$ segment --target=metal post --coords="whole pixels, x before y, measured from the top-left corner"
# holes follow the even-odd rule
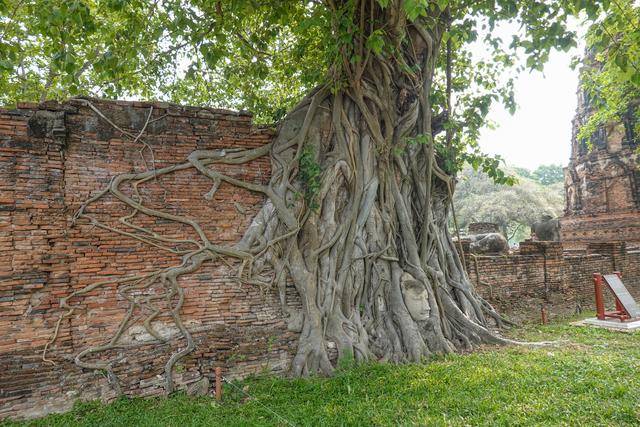
[[[600,320],[605,320],[605,313],[603,295],[603,288],[602,284],[603,280],[602,275],[598,273],[593,273],[595,294],[597,317]]]
[[[217,401],[221,401],[222,399],[222,368],[220,367],[216,367],[215,370],[215,397]]]

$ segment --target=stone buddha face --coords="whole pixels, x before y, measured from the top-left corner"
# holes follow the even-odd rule
[[[412,319],[416,321],[424,321],[429,319],[431,311],[427,292],[426,288],[411,275],[405,272],[401,278],[401,287],[404,303]]]

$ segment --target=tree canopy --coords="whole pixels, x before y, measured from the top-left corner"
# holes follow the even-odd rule
[[[540,165],[535,170],[531,171],[525,168],[520,168],[516,167],[512,168],[519,177],[526,178],[537,182],[543,185],[549,185],[563,182],[564,178],[563,166],[556,164],[550,164],[548,165]]]
[[[258,121],[271,122],[278,119],[313,86],[332,79],[335,87],[346,84],[343,77],[336,78],[345,61],[355,63],[366,61],[367,52],[393,57],[397,52],[393,31],[381,24],[373,31],[354,24],[353,17],[360,2],[355,0],[306,2],[278,0],[257,1],[239,0],[210,1],[194,0],[0,0],[0,104],[84,95],[112,98],[158,98],[184,103],[248,109],[256,113]],[[446,10],[449,23],[442,49],[450,51],[454,107],[449,125],[455,128],[459,152],[464,152],[460,145],[475,147],[479,127],[483,125],[491,103],[498,101],[515,109],[512,87],[513,72],[526,68],[541,69],[552,48],[568,49],[576,45],[576,34],[566,27],[571,16],[606,17],[603,26],[615,34],[624,34],[624,48],[606,57],[613,64],[625,64],[625,79],[638,80],[633,72],[638,44],[624,25],[625,14],[610,15],[620,7],[611,1],[455,0],[407,0],[402,3],[409,20],[424,16],[432,9]],[[446,55],[440,55],[431,101],[436,112],[445,110]],[[512,21],[521,23],[521,31],[510,40],[502,40],[493,34],[495,26]],[[481,59],[471,54],[470,47],[473,43],[484,45],[488,54]],[[599,46],[617,42],[594,30],[591,37],[603,39]],[[390,0],[376,0],[382,7],[388,7]],[[524,58],[526,66],[516,60],[518,55]]]
[[[635,126],[635,134],[640,136],[640,63],[640,5],[632,0],[610,0],[608,13],[591,25],[587,34],[587,57],[581,70],[581,86],[588,104],[590,115],[579,131],[578,138],[589,142],[592,135],[601,127],[610,123],[619,123],[627,120]]]

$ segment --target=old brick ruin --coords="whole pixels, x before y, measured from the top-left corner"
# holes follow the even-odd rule
[[[123,130],[139,133],[151,113],[144,140],[153,150],[153,158],[140,142],[125,137],[109,123],[79,101],[72,101],[62,104],[20,105],[17,110],[0,110],[0,370],[0,416],[33,416],[69,407],[76,398],[111,398],[115,391],[101,373],[77,368],[71,358],[90,345],[103,342],[116,329],[128,306],[115,285],[102,286],[76,302],[82,308],[61,322],[59,333],[46,357],[56,364],[43,362],[42,351],[63,311],[59,307],[60,298],[95,281],[175,264],[176,259],[150,246],[89,225],[70,226],[70,220],[82,202],[105,187],[115,173],[144,170],[152,160],[157,168],[181,162],[195,149],[254,147],[270,142],[273,131],[252,127],[250,114],[163,104],[91,101],[106,117]],[[275,292],[234,282],[234,262],[205,265],[198,272],[180,279],[187,298],[181,316],[196,340],[197,348],[175,371],[177,383],[183,385],[211,374],[215,366],[222,366],[229,377],[264,371],[286,371],[297,335],[287,330]],[[211,201],[204,198],[212,183],[191,169],[165,176],[160,182],[151,181],[141,188],[143,196],[172,212],[198,219],[214,242],[235,242],[240,238],[263,201],[261,196],[223,184]],[[129,395],[150,395],[162,392],[162,369],[169,356],[185,343],[175,338],[162,345],[148,345],[151,338],[138,321],[123,337],[131,347],[122,353],[127,357],[114,369],[124,392]],[[229,175],[264,183],[269,179],[270,160],[264,158],[225,170]],[[125,211],[125,206],[110,198],[90,209],[103,218],[116,218]],[[145,225],[170,235],[183,236],[186,230],[160,221]],[[172,337],[176,329],[170,318],[159,317],[153,325],[166,337]],[[100,354],[104,358],[113,358],[115,354]]]
[[[151,163],[157,168],[181,162],[195,149],[256,147],[271,141],[273,130],[252,126],[249,113],[156,103],[90,100],[105,117],[101,117],[83,101],[19,105],[15,110],[0,110],[0,373],[0,417],[31,417],[69,408],[76,399],[110,399],[117,396],[113,386],[103,373],[79,368],[72,359],[80,351],[107,339],[125,314],[127,305],[116,284],[100,287],[77,301],[74,315],[62,318],[57,339],[48,350],[45,362],[42,353],[61,317],[60,298],[98,280],[131,274],[175,263],[176,259],[148,245],[84,223],[71,227],[71,218],[82,202],[103,188],[116,173],[146,170]],[[196,348],[174,371],[180,389],[203,377],[212,378],[214,367],[221,366],[228,377],[240,377],[259,372],[286,372],[297,342],[297,333],[288,329],[276,291],[236,282],[234,261],[219,261],[179,280],[186,294],[182,317],[196,341]],[[467,271],[481,294],[505,313],[517,319],[537,318],[542,303],[554,314],[592,308],[592,272],[620,270],[635,297],[639,297],[640,253],[620,243],[589,243],[585,250],[567,252],[559,242],[524,242],[519,252],[506,256],[465,256]],[[223,184],[212,200],[204,198],[212,183],[191,169],[146,182],[141,194],[154,205],[198,220],[213,241],[229,243],[238,241],[263,202],[261,196]],[[168,342],[154,345],[138,319],[123,337],[128,347],[119,352],[124,356],[114,370],[123,393],[130,396],[157,395],[163,393],[163,367],[170,355],[185,345],[170,318],[159,316],[153,323]],[[225,173],[257,182],[269,180],[270,161],[264,157],[244,166],[226,166]],[[92,212],[106,220],[126,214],[126,206],[111,198],[92,207]],[[181,237],[187,229],[142,217],[145,226]],[[138,140],[123,135],[115,126],[136,136],[144,129],[144,137]],[[119,356],[112,350],[95,356],[106,359]],[[298,305],[293,288],[287,303]]]
[[[640,136],[635,133],[635,111],[630,109],[620,122],[600,127],[591,140],[592,150],[588,145],[586,140],[579,140],[577,136],[580,128],[586,121],[591,113],[592,108],[588,94],[583,91],[578,91],[578,108],[573,123],[572,151],[569,164],[565,169],[565,213],[561,221],[561,232],[565,247],[583,248],[590,242],[614,241],[625,242],[629,245],[640,246],[640,173],[638,151],[640,144]]]
[[[576,314],[582,311],[594,311],[593,283],[592,276],[594,272],[607,272],[620,271],[623,276],[623,281],[636,300],[640,302],[640,250],[627,248],[624,242],[587,243],[587,250],[582,251],[565,249],[562,242],[533,242],[529,241],[520,243],[520,249],[506,256],[480,256],[467,253],[465,257],[468,274],[480,294],[494,305],[499,312],[505,313],[517,320],[539,320],[541,307],[547,309],[551,316]],[[613,307],[613,300],[608,296],[609,307]]]

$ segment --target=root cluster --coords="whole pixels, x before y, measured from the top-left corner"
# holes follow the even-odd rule
[[[405,32],[394,59],[368,52],[357,64],[339,63],[332,69],[333,81],[348,81],[341,87],[326,85],[316,88],[284,119],[274,142],[255,149],[198,150],[191,153],[184,163],[138,173],[116,175],[107,187],[81,205],[73,221],[90,224],[181,257],[181,264],[138,275],[94,283],[63,298],[61,306],[72,316],[74,300],[103,285],[116,283],[118,291],[128,302],[128,313],[107,343],[83,350],[74,360],[81,367],[105,370],[113,378],[112,366],[120,360],[89,362],[86,358],[95,353],[125,347],[120,338],[134,320],[135,312],[142,312],[144,328],[161,344],[165,339],[153,329],[152,321],[162,314],[169,314],[188,344],[171,355],[165,366],[166,392],[174,391],[172,375],[174,364],[194,349],[193,339],[179,316],[184,299],[179,277],[197,271],[204,263],[228,259],[239,260],[237,281],[276,289],[290,329],[300,332],[299,345],[291,366],[292,375],[331,374],[335,367],[330,349],[337,349],[338,359],[403,361],[419,361],[433,354],[471,349],[484,343],[503,344],[509,342],[489,329],[502,318],[473,289],[447,228],[455,179],[445,171],[436,149],[436,136],[443,128],[433,117],[430,99],[436,59],[445,24],[426,26],[419,21],[409,23],[390,7],[383,10],[374,2],[363,2],[362,16],[380,16],[388,31]],[[264,195],[267,200],[239,242],[229,246],[214,245],[196,220],[149,207],[137,189],[149,181],[186,169],[194,169],[211,181],[210,199],[223,183]],[[272,175],[269,184],[249,182],[222,174],[215,166],[242,164],[266,155],[272,161]],[[92,204],[110,194],[131,209],[116,228],[100,221],[90,212]],[[132,222],[140,214],[190,227],[198,238],[182,239],[162,235]],[[301,312],[291,308],[284,292],[289,283],[295,287],[302,303]],[[163,290],[149,295],[138,292],[152,287]],[[410,143],[421,135],[423,143]],[[303,182],[311,176],[316,182]]]

